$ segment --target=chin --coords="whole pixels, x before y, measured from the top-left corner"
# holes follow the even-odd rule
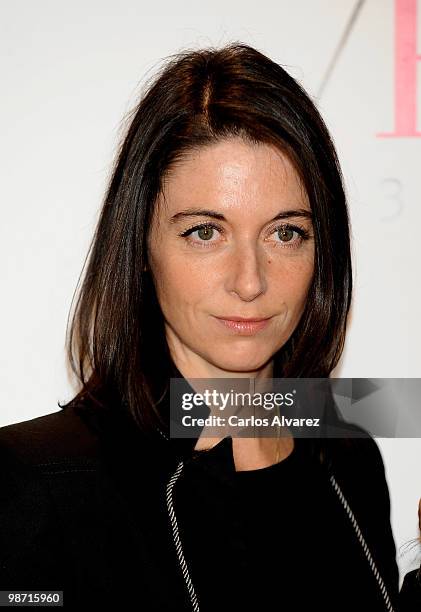
[[[265,355],[260,358],[256,355],[256,351],[251,355],[236,357],[232,354],[228,357],[226,353],[222,356],[216,356],[212,359],[208,359],[215,367],[228,372],[232,372],[234,378],[236,373],[241,374],[239,373],[255,372],[261,369],[273,358],[273,354],[268,354],[265,350]]]

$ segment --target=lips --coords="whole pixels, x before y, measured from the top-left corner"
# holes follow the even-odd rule
[[[264,329],[269,324],[271,317],[267,318],[246,318],[230,316],[229,318],[214,317],[216,321],[232,333],[243,335],[252,335]]]
[[[258,322],[266,320],[270,318],[271,317],[260,317],[248,318],[233,316],[223,316],[219,317],[216,318],[218,318],[226,321],[247,322]]]

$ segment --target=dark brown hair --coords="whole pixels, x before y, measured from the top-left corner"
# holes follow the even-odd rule
[[[341,170],[329,132],[315,105],[301,85],[279,65],[251,46],[234,42],[223,47],[184,51],[170,56],[154,79],[144,87],[140,101],[130,115],[128,128],[118,153],[90,249],[86,271],[67,335],[67,349],[69,362],[81,385],[80,391],[67,406],[88,398],[99,404],[125,405],[140,427],[148,431],[162,424],[156,403],[166,389],[174,368],[166,341],[162,315],[150,275],[144,271],[147,260],[146,239],[156,201],[162,189],[166,173],[191,150],[231,136],[240,136],[249,142],[272,144],[289,156],[307,192],[314,218],[315,270],[305,310],[293,334],[275,356],[274,376],[297,377],[328,377],[338,361],[343,349],[352,284],[348,214]]]

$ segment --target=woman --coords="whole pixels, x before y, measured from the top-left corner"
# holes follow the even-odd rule
[[[223,48],[187,51],[172,58],[147,88],[134,112],[118,155],[92,245],[89,262],[74,313],[68,341],[70,362],[82,385],[79,393],[58,413],[2,428],[0,436],[2,492],[1,514],[1,589],[62,589],[64,606],[76,610],[87,604],[100,603],[147,610],[287,609],[385,610],[396,610],[398,574],[389,516],[389,496],[381,456],[375,441],[356,427],[346,438],[326,439],[217,437],[210,441],[202,435],[184,439],[170,437],[170,378],[244,378],[327,377],[338,362],[343,347],[352,286],[347,205],[336,151],[323,121],[306,92],[284,69],[250,46],[235,42]],[[334,404],[325,408],[334,419]]]

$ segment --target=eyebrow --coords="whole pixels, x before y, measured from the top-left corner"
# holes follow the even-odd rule
[[[223,221],[228,221],[223,214],[218,212],[206,209],[190,208],[185,210],[184,210],[177,213],[170,218],[170,223],[176,223],[181,219],[186,217],[205,216],[217,219]],[[311,211],[307,209],[288,209],[290,210],[281,211],[270,220],[269,223],[276,220],[283,219],[288,219],[292,217],[298,217],[312,219],[313,215]]]

